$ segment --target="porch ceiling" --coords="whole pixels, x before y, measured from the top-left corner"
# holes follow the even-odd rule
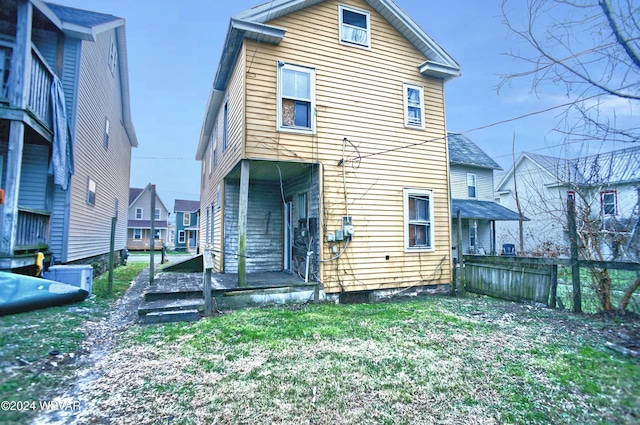
[[[249,180],[272,181],[277,182],[281,179],[285,181],[309,170],[314,164],[307,163],[281,162],[253,160],[250,163]],[[228,174],[227,179],[238,180],[240,179],[240,163]]]

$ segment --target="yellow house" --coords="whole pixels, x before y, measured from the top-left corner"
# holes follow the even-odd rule
[[[450,201],[443,83],[460,74],[460,66],[391,0],[273,0],[232,17],[206,109],[196,156],[202,164],[200,246],[213,249],[215,272],[236,274],[242,287],[248,274],[283,270],[320,283],[327,294],[355,291],[374,291],[413,287],[445,288],[451,281]]]

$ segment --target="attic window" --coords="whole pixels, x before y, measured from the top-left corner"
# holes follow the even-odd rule
[[[340,42],[358,46],[370,47],[370,16],[368,12],[355,9],[341,5],[339,7],[340,31]]]
[[[118,54],[116,44],[114,39],[112,37],[111,41],[109,53],[109,59],[108,63],[111,73],[115,78],[117,68],[118,56]]]

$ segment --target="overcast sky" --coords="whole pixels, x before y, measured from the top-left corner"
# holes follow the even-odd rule
[[[174,199],[199,199],[199,165],[194,158],[207,100],[231,16],[264,2],[260,0],[54,0],[60,4],[115,15],[126,19],[132,118],[140,144],[133,152],[131,187],[143,187],[149,182],[157,184],[158,194],[172,212]],[[563,155],[561,135],[551,131],[559,120],[559,111],[555,110],[480,130],[475,129],[563,104],[569,100],[562,91],[533,95],[528,82],[523,81],[496,91],[501,75],[515,71],[521,66],[504,53],[522,48],[504,25],[499,0],[395,0],[397,4],[461,65],[463,75],[445,84],[447,126],[449,131],[463,132],[507,170],[511,162],[511,146],[514,135],[516,152],[535,150],[540,154]],[[625,147],[610,145],[605,150]]]

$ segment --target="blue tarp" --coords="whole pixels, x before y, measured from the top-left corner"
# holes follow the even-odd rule
[[[51,96],[54,138],[53,136],[52,155],[49,168],[49,174],[53,175],[55,184],[60,185],[63,190],[67,190],[70,176],[74,171],[72,144],[72,140],[67,118],[65,104],[65,98],[62,84],[58,77],[54,75],[54,79],[51,88]]]

